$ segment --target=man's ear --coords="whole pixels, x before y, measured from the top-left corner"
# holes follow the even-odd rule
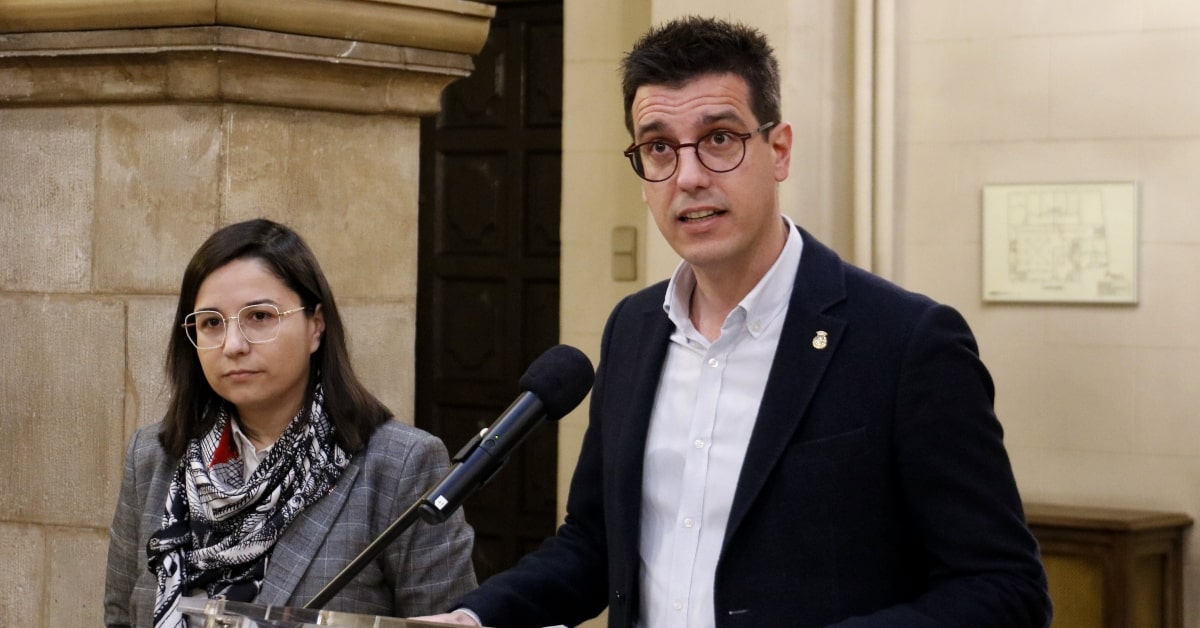
[[[772,148],[775,155],[775,180],[780,183],[788,177],[790,170],[790,159],[792,143],[792,128],[789,122],[781,122],[776,128],[772,129],[770,135]]]

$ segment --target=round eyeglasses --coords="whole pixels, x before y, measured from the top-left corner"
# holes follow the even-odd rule
[[[672,177],[678,166],[680,148],[691,147],[695,149],[699,162],[710,171],[722,173],[736,169],[744,161],[746,141],[757,133],[766,131],[778,123],[768,122],[747,133],[739,133],[726,129],[714,129],[694,142],[677,144],[664,139],[652,140],[638,144],[631,144],[623,153],[629,159],[636,174],[648,182],[662,182]]]
[[[182,326],[189,340],[199,350],[219,348],[224,345],[228,326],[227,321],[237,320],[241,335],[248,343],[259,344],[273,342],[278,336],[281,319],[294,313],[305,310],[308,306],[303,306],[281,312],[276,306],[269,304],[257,304],[244,307],[234,316],[224,317],[219,311],[205,310],[193,312],[187,315]]]

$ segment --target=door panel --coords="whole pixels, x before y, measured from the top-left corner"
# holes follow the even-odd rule
[[[452,454],[481,429],[490,425],[519,393],[517,383],[531,361],[558,341],[561,170],[562,66],[562,2],[499,5],[486,46],[475,60],[475,72],[445,90],[441,115],[423,121],[417,331],[416,424],[442,438]],[[534,432],[490,483],[465,502],[464,510],[477,535],[475,563],[480,580],[509,566],[553,532],[556,524],[557,429],[549,422]]]

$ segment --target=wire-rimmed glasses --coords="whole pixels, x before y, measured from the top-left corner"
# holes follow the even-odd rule
[[[238,327],[243,337],[248,343],[259,344],[273,342],[278,336],[281,319],[294,313],[305,310],[308,306],[302,306],[284,311],[271,304],[255,304],[244,307],[234,316],[225,317],[222,313],[212,310],[200,310],[187,315],[182,326],[189,340],[199,350],[219,348],[224,345],[228,326],[227,321],[238,320]]]
[[[726,129],[714,129],[694,142],[678,144],[664,139],[657,139],[630,145],[624,152],[638,177],[650,182],[662,182],[672,177],[678,166],[680,148],[691,147],[695,149],[699,162],[710,171],[722,173],[736,169],[744,161],[746,141],[756,134],[771,129],[777,122],[768,122],[747,133],[739,133]]]

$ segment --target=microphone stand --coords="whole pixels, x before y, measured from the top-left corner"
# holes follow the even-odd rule
[[[320,591],[301,608],[308,609],[320,609],[361,571],[367,564],[381,553],[392,541],[406,530],[417,520],[422,501],[418,501],[411,506],[361,553],[339,573]]]
[[[442,513],[428,503],[430,495],[426,493],[414,503],[379,536],[374,540],[323,588],[315,596],[301,607],[305,609],[320,609],[393,541],[416,522],[417,518],[424,518],[429,523],[439,523],[451,513]],[[467,458],[479,445],[487,431],[486,427],[473,437],[452,459],[452,463],[458,463]]]

